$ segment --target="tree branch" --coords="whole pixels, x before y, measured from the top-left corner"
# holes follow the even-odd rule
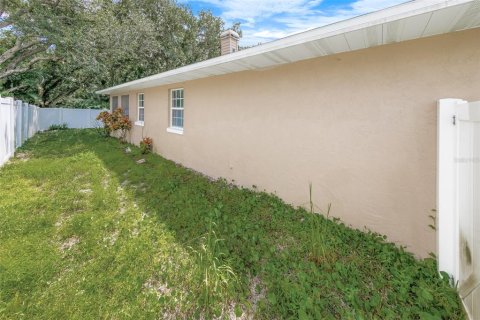
[[[0,80],[12,75],[15,74],[23,73],[30,70],[31,67],[36,63],[42,61],[46,61],[55,60],[58,58],[51,56],[53,57],[37,57],[31,60],[26,66],[8,70],[1,72],[0,73]]]
[[[7,50],[1,55],[0,56],[0,64],[2,64],[6,61],[12,58],[17,52],[21,50],[22,42],[20,38],[17,38],[14,46],[11,48]]]
[[[21,84],[21,85],[16,86],[3,91],[5,93],[12,93],[21,89],[26,88],[29,86],[25,84]]]
[[[73,94],[81,88],[78,87],[74,87],[67,90],[58,95],[56,98],[50,99],[46,105],[53,106],[54,106],[59,102],[63,100],[68,96]]]
[[[44,46],[40,46],[38,47],[31,47],[30,49],[18,54],[13,58],[11,60],[9,64],[6,69],[7,70],[16,69],[17,65],[24,61],[28,58],[33,56],[41,52],[46,50]]]
[[[30,48],[35,45],[41,43],[37,40],[35,40],[24,43],[22,38],[18,37],[17,38],[15,44],[13,47],[7,50],[2,54],[0,56],[0,64],[2,64],[11,59],[19,52]]]

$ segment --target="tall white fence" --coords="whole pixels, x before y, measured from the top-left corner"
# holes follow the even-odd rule
[[[13,154],[15,149],[15,110],[13,107],[13,98],[0,98],[0,166],[4,164]]]
[[[14,155],[15,149],[19,147],[28,139],[34,136],[37,132],[46,130],[51,126],[65,124],[70,128],[94,128],[98,123],[96,118],[102,110],[94,109],[45,108],[42,108],[20,101],[8,97],[4,98],[0,97],[0,166],[2,166],[8,159]]]

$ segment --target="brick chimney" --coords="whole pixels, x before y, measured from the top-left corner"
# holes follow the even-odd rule
[[[221,55],[224,55],[232,53],[238,51],[238,45],[240,37],[239,36],[236,32],[230,29],[228,29],[221,33],[220,37],[221,43]]]

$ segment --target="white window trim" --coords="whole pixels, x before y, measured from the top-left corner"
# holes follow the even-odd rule
[[[184,130],[182,128],[174,127],[168,127],[166,130],[167,132],[177,134],[183,135]]]
[[[144,94],[143,92],[137,94],[137,120],[135,123],[135,125],[139,125],[143,126],[144,124],[144,120],[140,120],[139,117],[140,113],[140,109],[143,109],[144,113],[144,119],[145,117],[145,109],[144,105],[145,101]],[[143,99],[142,98],[143,106],[144,107],[140,107],[140,95],[142,95]]]
[[[169,96],[169,127],[167,128],[167,132],[172,133],[179,134],[183,134],[184,128],[182,127],[173,126],[173,110],[184,110],[184,106],[183,108],[173,108],[172,104],[173,100],[173,97],[172,92],[177,90],[181,90],[184,91],[183,87],[179,88],[174,88],[170,89]],[[185,103],[184,100],[184,96],[183,99],[183,103]]]

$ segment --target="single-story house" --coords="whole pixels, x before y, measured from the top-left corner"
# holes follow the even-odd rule
[[[302,206],[309,202],[309,184],[313,189],[313,202],[324,212],[331,203],[330,215],[360,229],[366,228],[387,235],[388,239],[423,257],[437,250],[436,232],[430,226],[437,199],[437,101],[443,98],[460,98],[470,101],[480,100],[480,0],[415,1],[300,33],[238,52],[238,36],[233,30],[222,33],[222,56],[104,89],[97,93],[110,95],[112,108],[119,106],[126,110],[134,125],[127,139],[137,145],[143,137],[153,137],[154,151],[167,158],[212,177],[221,177],[247,187],[256,186],[261,190],[274,193],[290,204]]]

